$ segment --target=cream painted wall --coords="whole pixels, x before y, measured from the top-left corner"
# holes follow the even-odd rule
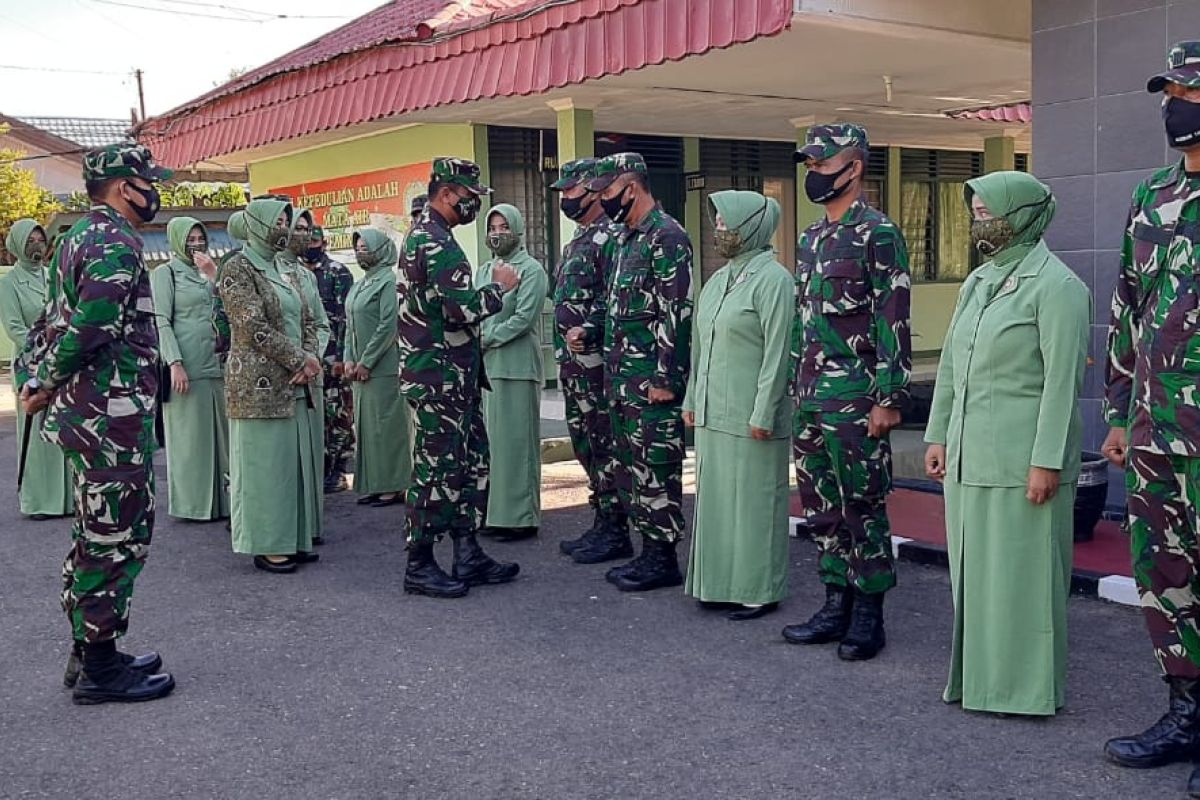
[[[31,159],[20,162],[18,166],[33,172],[39,186],[57,195],[64,195],[83,190],[83,182],[81,174],[81,162],[70,157],[49,157]],[[20,150],[29,156],[45,156],[47,151],[30,145],[12,136],[0,136],[0,148]]]
[[[948,282],[946,283],[924,283],[914,284],[912,292],[911,313],[914,352],[940,351],[956,304],[961,282]]]
[[[311,181],[324,180],[429,161],[442,155],[471,159],[480,164],[486,183],[489,175],[486,146],[486,127],[467,124],[429,124],[411,126],[349,140],[296,151],[288,155],[251,163],[249,169],[252,193],[256,195],[277,187]],[[483,215],[475,225],[455,227],[455,236],[476,267],[488,257],[484,243]]]

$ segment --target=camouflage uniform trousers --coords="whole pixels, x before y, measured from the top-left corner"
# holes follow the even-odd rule
[[[444,392],[429,395],[417,401],[409,400],[414,422],[412,482],[406,492],[406,534],[409,545],[435,541],[445,533],[457,536],[475,532],[483,526],[487,507],[489,451],[480,395]]]
[[[614,456],[612,423],[604,390],[603,365],[593,369],[570,374],[560,374],[560,383],[564,397],[566,421],[575,456],[587,474],[589,487],[589,506],[607,515],[620,510],[620,501],[617,488],[616,463]]]
[[[798,485],[809,528],[819,548],[818,574],[822,583],[855,588],[864,593],[881,593],[893,587],[897,581],[885,499],[891,488],[891,450],[889,440],[870,437],[867,433],[869,406],[864,409],[851,402],[845,411],[822,411],[800,406],[793,417],[793,451]]]
[[[676,543],[682,538],[684,527],[682,508],[682,475],[684,456],[683,426],[681,410],[678,404],[649,404],[644,401],[622,398],[618,392],[610,395],[610,408],[617,461],[617,486],[622,504],[634,530],[648,538]]]
[[[1165,675],[1189,679],[1200,679],[1200,543],[1197,538],[1198,524],[1197,507],[1200,502],[1200,458],[1155,453],[1135,448],[1130,450],[1126,474],[1128,521],[1134,576],[1155,655]]]
[[[152,452],[63,450],[75,474],[76,510],[72,531],[73,545],[64,562],[62,604],[71,624],[74,639],[79,642],[94,643],[117,639],[126,632],[135,580],[143,568],[151,542],[155,512],[155,493]]]
[[[350,457],[356,444],[353,422],[353,406],[352,389],[350,383],[334,376],[327,365],[324,380],[324,432],[325,454],[324,465],[326,477],[342,461]]]

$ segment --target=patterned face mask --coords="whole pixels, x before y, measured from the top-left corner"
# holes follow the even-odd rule
[[[488,235],[487,243],[489,248],[497,256],[504,257],[511,255],[517,248],[519,240],[516,234],[511,232],[503,232],[499,233],[493,233]]]
[[[282,251],[286,249],[288,245],[290,237],[290,232],[287,224],[279,224],[274,227],[267,239],[269,245],[276,251]]]
[[[972,221],[970,233],[973,245],[984,257],[991,257],[1007,247],[1016,236],[1016,232],[1006,218],[1000,217],[989,219]]]
[[[309,230],[296,230],[290,232],[287,244],[288,251],[292,254],[298,256],[302,255],[307,249],[311,238]]]
[[[364,270],[369,270],[380,263],[380,259],[379,254],[369,251],[358,251],[356,254],[356,259],[359,266]]]
[[[25,253],[26,258],[35,263],[41,263],[45,256],[47,250],[47,246],[45,242],[29,241],[26,246]]]
[[[715,249],[718,255],[727,259],[735,257],[740,253],[742,245],[742,239],[740,231],[735,230],[716,230],[714,233],[714,241]]]

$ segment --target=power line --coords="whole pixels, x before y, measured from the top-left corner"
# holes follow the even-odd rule
[[[255,23],[259,24],[270,21],[279,20],[343,20],[349,18],[344,16],[327,16],[305,15],[275,14],[268,12],[257,12],[246,9],[206,4],[206,7],[238,11],[245,13],[259,14],[262,18],[256,19],[244,17],[194,12],[140,5],[116,0],[92,0],[92,2],[113,6],[180,16],[194,17],[206,19]],[[189,3],[186,5],[202,5],[198,3]]]
[[[192,2],[192,0],[156,0],[159,2],[177,5],[195,6],[222,9],[222,10],[246,13],[272,19],[280,18],[291,19],[320,20],[342,20],[348,18],[344,16],[276,14],[247,8],[216,3]]]
[[[0,69],[36,72],[44,72],[61,73],[127,77],[133,73],[127,72],[122,73],[107,71],[46,67],[38,67],[18,65],[8,65],[0,64]]]

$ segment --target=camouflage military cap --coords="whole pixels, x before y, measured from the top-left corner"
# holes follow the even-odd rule
[[[812,126],[807,132],[805,145],[795,152],[795,161],[800,164],[809,160],[826,160],[849,148],[869,150],[869,139],[866,131],[862,126],[851,123],[832,124]]]
[[[313,225],[310,230],[310,242],[314,243],[323,242],[325,241],[325,236],[323,228],[321,226]]]
[[[83,180],[88,181],[124,177],[140,177],[152,183],[170,179],[174,174],[173,170],[157,165],[149,149],[133,142],[126,142],[86,151],[83,160]]]
[[[1147,91],[1154,93],[1161,92],[1168,82],[1194,88],[1200,87],[1200,41],[1186,41],[1175,44],[1168,53],[1167,62],[1167,70],[1150,78],[1147,83]]]
[[[464,159],[448,157],[438,157],[433,162],[431,181],[439,181],[463,186],[478,195],[490,194],[493,189],[481,183],[481,172],[479,166],[474,162]]]
[[[632,173],[648,174],[648,168],[643,157],[638,153],[627,152],[608,156],[597,161],[593,168],[595,177],[588,184],[588,190],[593,191],[601,191],[606,188],[621,175]]]
[[[595,170],[598,160],[594,158],[582,158],[568,162],[561,167],[559,180],[551,185],[552,189],[561,191],[573,188],[580,183],[595,178]]]
[[[410,205],[410,215],[415,216],[422,213],[429,202],[429,198],[427,194],[422,194],[413,198]]]

